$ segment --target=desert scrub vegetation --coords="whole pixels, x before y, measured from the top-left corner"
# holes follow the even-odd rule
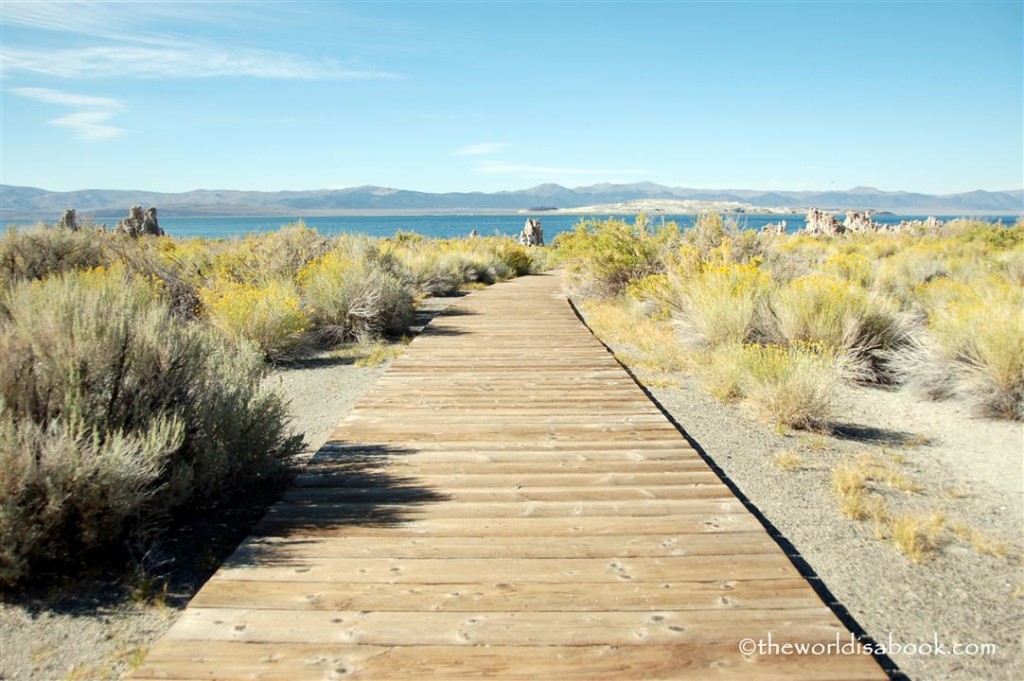
[[[676,334],[662,341],[681,347],[704,386],[719,399],[741,402],[782,427],[829,430],[833,390],[839,382],[888,385],[911,384],[935,399],[956,398],[969,401],[981,415],[1022,420],[1024,411],[1024,222],[1011,227],[960,219],[931,232],[853,234],[830,236],[758,234],[714,215],[703,215],[685,232],[672,223],[654,230],[642,216],[632,225],[620,220],[586,221],[553,242],[577,298],[599,300],[655,321],[671,319]],[[620,331],[616,342],[639,347],[642,325],[634,321],[635,335],[632,341]]]
[[[109,264],[115,259],[114,250],[119,239],[117,235],[100,232],[60,230],[39,226],[23,230],[8,228],[0,239],[0,287],[5,287],[22,280],[39,280],[53,274],[91,268]]]
[[[302,450],[302,437],[291,432],[282,398],[260,383],[272,364],[328,346],[358,341],[360,357],[368,363],[385,362],[396,350],[382,340],[403,337],[418,297],[430,291],[420,283],[445,278],[452,293],[468,283],[493,282],[547,267],[540,248],[527,250],[509,239],[426,240],[407,235],[381,241],[352,235],[328,239],[300,223],[272,233],[233,240],[154,238],[133,239],[118,234],[47,229],[9,230],[0,240],[0,586],[9,586],[34,576],[72,571],[111,556],[137,555],[160,530],[263,484],[284,479],[293,456]]]
[[[233,491],[283,474],[291,457],[301,449],[301,438],[288,432],[284,405],[278,396],[259,387],[266,366],[253,346],[228,344],[213,328],[199,324],[181,324],[148,283],[116,267],[58,274],[39,281],[21,281],[5,289],[0,300],[0,583],[10,584],[41,569],[74,564],[154,529],[179,511],[212,507]]]
[[[412,291],[393,270],[394,266],[377,257],[360,256],[350,251],[335,249],[306,266],[298,276],[304,302],[322,340],[332,345],[351,340],[370,343],[387,335],[397,335],[406,330],[414,308],[414,296]]]
[[[558,234],[552,243],[570,277],[570,283],[577,294],[585,296],[610,297],[621,294],[632,282],[665,270],[659,257],[663,248],[678,237],[679,231],[674,222],[666,228],[651,230],[641,215],[633,225],[618,219],[581,221],[572,231]]]

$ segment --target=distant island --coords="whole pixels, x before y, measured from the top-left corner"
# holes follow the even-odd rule
[[[0,185],[0,220],[56,220],[66,208],[75,208],[82,217],[111,218],[123,216],[126,207],[135,205],[158,206],[163,217],[276,216],[372,215],[377,214],[484,214],[528,212],[554,212],[593,214],[634,213],[638,212],[691,213],[707,211],[787,214],[801,212],[812,206],[828,210],[884,211],[904,215],[1024,215],[1024,190],[978,191],[941,195],[884,191],[868,187],[828,192],[690,189],[649,183],[615,184],[605,183],[571,188],[549,183],[518,191],[431,193],[371,186],[326,190],[267,192],[228,190],[198,190],[181,193],[89,189],[67,192],[55,192],[38,188]]]

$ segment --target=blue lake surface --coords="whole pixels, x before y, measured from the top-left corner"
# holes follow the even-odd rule
[[[344,233],[362,233],[377,237],[389,237],[400,231],[414,232],[429,237],[451,238],[467,236],[473,229],[481,236],[503,235],[516,236],[522,229],[527,216],[523,214],[497,215],[328,216],[324,217],[160,217],[160,224],[167,234],[175,237],[232,238],[243,237],[248,234],[274,231],[285,225],[302,219],[309,226],[328,236]],[[742,214],[734,216],[741,228],[760,230],[764,225],[785,220],[789,233],[805,228],[804,215],[784,215]],[[572,230],[585,217],[577,215],[559,215],[538,213],[533,215],[541,219],[545,237],[548,242],[559,233]],[[647,217],[655,225],[675,221],[684,229],[692,226],[697,216],[692,215],[659,215]],[[875,214],[872,218],[879,223],[898,224],[901,220],[924,219],[928,216]],[[986,217],[981,219],[1009,224],[1016,220],[1012,217]],[[633,216],[616,216],[632,223]],[[106,220],[108,227],[113,227],[117,220]],[[606,218],[608,215],[595,215],[590,218]],[[938,216],[942,219],[951,219],[955,216]]]

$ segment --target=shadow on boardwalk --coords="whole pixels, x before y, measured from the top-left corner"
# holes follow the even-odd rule
[[[364,444],[353,445],[338,441],[328,441],[303,469],[281,501],[269,508],[265,516],[253,529],[251,538],[244,542],[225,564],[229,567],[295,565],[294,547],[316,542],[308,537],[328,536],[343,527],[393,527],[408,523],[414,510],[424,504],[447,500],[448,496],[417,484],[414,479],[387,472],[390,464],[398,458],[411,454],[416,450],[384,445]]]

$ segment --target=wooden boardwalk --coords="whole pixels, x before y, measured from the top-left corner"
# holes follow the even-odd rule
[[[472,293],[433,321],[340,425],[311,465],[202,590],[132,676],[141,679],[561,679],[883,679],[887,676],[869,655],[742,654],[741,639],[827,644],[850,635],[765,531],[572,312],[554,274],[524,278]]]

